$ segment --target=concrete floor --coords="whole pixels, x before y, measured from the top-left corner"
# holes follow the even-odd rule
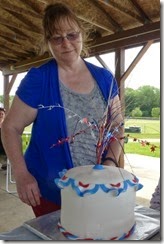
[[[145,185],[141,190],[137,191],[137,204],[147,207],[149,207],[149,203],[152,195],[158,182],[160,175],[160,159],[158,158],[144,156],[132,154],[127,154],[125,157],[125,169],[135,174],[139,179],[141,184]],[[30,207],[21,202],[18,197],[16,193],[9,194],[6,190],[6,172],[1,170],[0,173],[0,233],[11,230],[21,225],[26,221],[31,219],[35,217]],[[9,189],[12,190],[16,190],[15,184],[10,184]]]

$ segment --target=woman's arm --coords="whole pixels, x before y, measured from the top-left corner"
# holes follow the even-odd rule
[[[123,140],[119,138],[123,138],[124,133],[123,122],[124,122],[123,119],[122,113],[120,100],[118,95],[111,100],[110,109],[111,107],[111,119],[110,123],[112,123],[111,129],[113,132],[113,134],[116,139],[110,142],[109,144],[109,148],[105,158],[110,158],[108,159],[103,161],[103,164],[106,165],[114,165],[118,164],[119,165],[118,161],[122,150],[123,144]]]
[[[13,172],[17,187],[17,191],[19,196],[21,200],[29,205],[35,206],[40,203],[40,194],[37,183],[34,177],[28,172],[23,155],[22,145],[22,141],[21,137],[25,127],[31,124],[35,119],[37,115],[37,110],[27,105],[18,98],[18,96],[15,96],[14,100],[10,109],[4,120],[2,127],[2,139],[5,150],[8,158],[11,163]]]

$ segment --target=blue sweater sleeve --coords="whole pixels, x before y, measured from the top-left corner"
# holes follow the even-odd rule
[[[42,93],[43,81],[40,69],[36,68],[31,68],[31,69],[22,80],[16,92],[16,95],[25,103],[30,106],[34,108],[38,108],[38,104],[40,103],[40,98]]]

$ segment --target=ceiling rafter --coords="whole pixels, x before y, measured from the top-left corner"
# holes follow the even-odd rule
[[[32,31],[34,30],[29,28],[31,27],[29,25],[28,27],[24,25],[20,22],[19,23],[12,18],[9,17],[7,18],[11,20],[6,22],[6,17],[5,17],[1,15],[0,18],[0,24],[1,24],[8,27],[15,28],[16,30],[19,29],[17,30],[22,30],[23,33],[30,32],[32,34],[37,34],[41,35],[41,33],[40,32]]]
[[[31,47],[32,48],[33,48],[33,44],[31,43],[28,42],[30,41],[24,41],[21,43],[19,43],[10,38],[5,38],[1,36],[0,38],[1,44],[2,42],[5,46],[6,44],[6,43],[11,47],[9,48],[14,48],[12,49],[18,48],[18,49],[22,47],[23,50],[26,50],[30,43]]]
[[[23,0],[24,4],[25,4],[26,8],[31,8],[34,12],[38,13],[42,13],[45,6],[43,0],[42,2],[40,2],[44,4],[38,4],[36,0],[30,0],[26,1],[28,0]],[[47,2],[45,4],[48,2],[50,1],[45,1]]]
[[[10,59],[15,60],[16,60],[16,57],[11,51],[8,55],[8,59],[12,58]],[[5,53],[5,51],[1,50],[0,51],[0,55],[4,55]]]
[[[75,8],[77,12],[78,17],[82,20],[102,29],[109,32],[110,33],[114,33],[115,29],[113,25],[111,24],[107,15],[104,15],[104,10],[103,12],[101,8],[98,9],[95,4],[92,3],[92,1],[82,0],[80,1],[79,2],[79,6],[78,6]],[[85,6],[87,10],[84,12],[81,11],[84,7]],[[93,13],[94,11],[94,15],[93,17]],[[103,18],[103,23],[102,21]]]
[[[42,36],[42,33],[34,31],[33,30],[29,28],[30,29],[27,29],[21,25],[18,25],[18,23],[15,23],[10,21],[6,22],[5,18],[1,16],[0,19],[0,24],[4,25],[2,26],[7,26],[8,28],[12,28],[14,29],[22,32],[22,35],[27,36],[25,35],[29,33],[29,35],[37,35],[38,38]]]
[[[137,0],[129,0],[139,14],[143,20],[143,24],[144,23],[152,22],[150,18],[148,17],[144,11],[136,1]]]
[[[42,32],[42,29],[40,27],[40,23],[38,23],[38,21],[40,22],[40,19],[37,18],[37,22],[36,19],[35,21],[28,17],[28,15],[23,14],[23,15],[19,13],[12,11],[14,10],[4,9],[9,15],[9,17],[16,21],[17,21],[22,24],[23,22],[23,26],[20,27],[23,28],[23,27],[29,29],[29,28],[36,32]]]
[[[26,7],[22,8],[22,4],[21,2],[21,7],[17,5],[13,5],[13,0],[1,0],[0,3],[0,7],[7,10],[11,10],[17,13],[24,15],[24,14],[36,18],[40,18],[40,15],[36,12],[30,9],[25,6]]]
[[[117,33],[117,31],[121,31],[122,29],[122,27],[117,23],[119,22],[117,22],[111,17],[110,13],[107,13],[103,7],[98,3],[100,2],[96,2],[93,0],[90,1],[99,9],[101,9],[101,10],[108,19],[111,24],[112,24],[116,31]]]
[[[139,43],[144,43],[152,38],[154,40],[160,40],[160,32],[159,28],[150,30],[149,25],[152,21],[152,25],[160,22],[160,0],[90,0],[61,0],[62,3],[68,4],[82,21],[84,24],[92,27],[89,34],[90,41],[89,45],[90,49],[90,55],[98,55],[107,51],[111,50],[113,51],[118,48],[136,45]],[[52,57],[43,58],[46,56],[40,56],[43,40],[42,19],[44,11],[46,5],[53,2],[59,2],[59,0],[0,0],[0,9],[1,13],[0,18],[0,50],[1,54],[0,59],[0,70],[10,73],[12,73],[9,67],[13,67],[19,64],[19,72],[33,65],[32,60],[38,60],[34,62],[34,66]],[[141,34],[132,30],[135,30],[140,27]],[[142,28],[146,33],[141,32]],[[25,63],[22,68],[22,62]],[[12,57],[10,56],[10,52],[12,53]],[[29,66],[25,66],[28,62]]]
[[[111,7],[115,9],[125,15],[138,21],[143,24],[144,23],[142,18],[141,17],[134,14],[134,12],[131,12],[133,11],[127,9],[126,6],[123,7],[116,2],[117,1],[113,1],[111,0],[107,2],[109,3],[105,2],[103,1],[105,0],[99,0],[102,2],[105,4],[106,4]]]
[[[21,57],[23,55],[27,55],[25,54],[29,53],[19,49],[16,50],[9,47],[11,46],[7,47],[6,46],[5,51],[12,52],[16,57],[17,55]],[[3,46],[1,44],[0,46],[0,50],[3,50]]]
[[[5,25],[2,25],[0,22],[0,30],[2,27],[4,31],[3,32],[1,35],[2,37],[6,37],[7,39],[10,38],[17,39],[21,41],[29,39],[28,40],[29,42],[33,42],[33,45],[36,41],[36,38],[38,38],[42,35],[40,34],[41,35],[36,34],[35,36],[34,32],[32,36],[31,33],[31,32],[26,31],[26,33],[19,29],[19,30],[14,27],[9,26]]]

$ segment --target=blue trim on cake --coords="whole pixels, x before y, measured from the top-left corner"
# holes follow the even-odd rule
[[[117,196],[121,194],[122,192],[126,192],[129,186],[130,187],[134,187],[135,191],[140,190],[143,186],[144,185],[140,184],[138,178],[134,175],[132,174],[134,178],[131,180],[124,180],[123,182],[119,182],[115,184],[84,184],[81,182],[71,178],[67,178],[69,177],[65,176],[67,170],[62,170],[64,171],[60,172],[60,177],[62,178],[58,178],[54,180],[56,184],[60,189],[64,189],[66,187],[70,186],[75,191],[78,196],[83,197],[90,194],[90,195],[94,194],[99,190],[101,190],[106,193],[113,192],[114,192],[114,195]]]

